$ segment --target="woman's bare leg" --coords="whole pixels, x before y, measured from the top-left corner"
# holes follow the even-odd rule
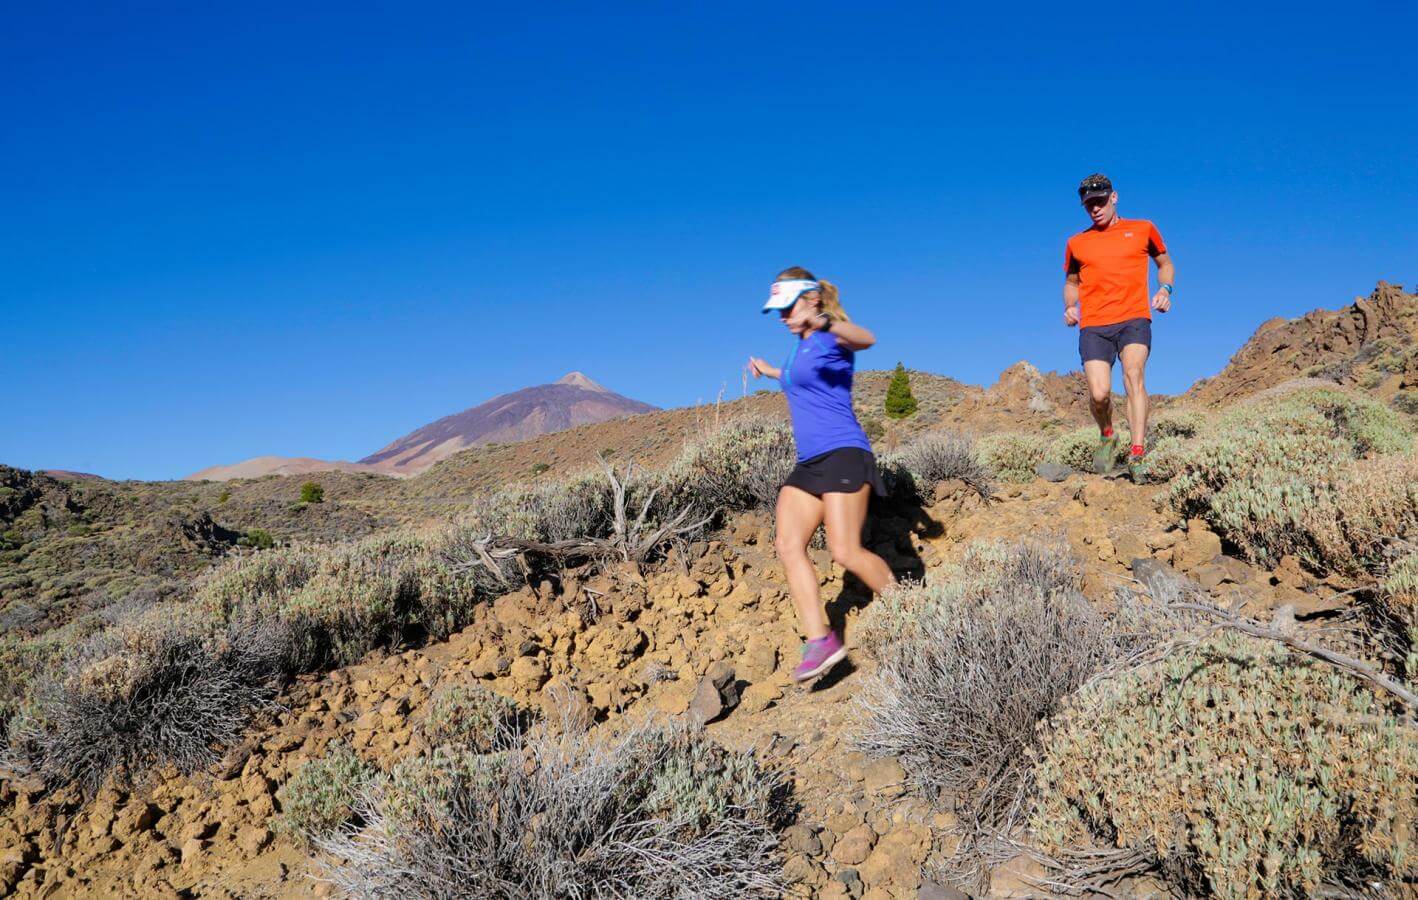
[[[822,498],[828,547],[834,561],[855,575],[873,591],[878,594],[896,581],[890,568],[881,557],[862,546],[861,537],[870,499],[871,485],[863,485],[858,491],[851,493],[825,493]]]
[[[820,600],[818,574],[807,552],[807,547],[816,529],[823,521],[824,502],[811,494],[793,486],[784,486],[780,491],[776,511],[776,529],[775,548],[784,568],[791,596],[806,636],[810,640],[822,639],[830,632]]]

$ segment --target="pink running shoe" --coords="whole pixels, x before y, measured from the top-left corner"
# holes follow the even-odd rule
[[[798,683],[813,679],[825,673],[847,657],[847,650],[834,631],[826,636],[820,639],[808,641],[804,646],[803,659],[799,666],[794,669],[792,678]]]

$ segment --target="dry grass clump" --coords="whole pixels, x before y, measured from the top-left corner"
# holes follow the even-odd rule
[[[870,755],[899,757],[917,791],[954,807],[967,827],[990,828],[1005,824],[1018,810],[1038,724],[1115,653],[1108,626],[1079,592],[1079,571],[1064,549],[1048,545],[984,543],[971,547],[959,567],[944,571],[942,581],[894,590],[866,611],[857,639],[881,664],[861,685],[856,700],[863,724],[858,743]]]
[[[964,482],[986,498],[992,494],[991,473],[977,455],[973,441],[964,435],[948,432],[932,432],[918,438],[899,450],[887,454],[879,461],[886,485],[892,494],[904,499],[930,500],[937,485],[945,481],[956,479]]]
[[[1369,566],[1376,541],[1396,533],[1379,534],[1386,528],[1411,528],[1411,497],[1400,482],[1412,468],[1412,435],[1393,412],[1366,398],[1331,389],[1306,389],[1243,404],[1222,416],[1215,428],[1195,438],[1159,446],[1153,456],[1154,475],[1174,479],[1168,499],[1181,516],[1201,516],[1256,563],[1272,564],[1285,554],[1294,554],[1314,567],[1353,572]],[[1374,461],[1355,467],[1358,458],[1402,454],[1397,462]]]
[[[62,663],[34,681],[20,713],[8,725],[8,752],[21,767],[36,772],[51,784],[76,784],[87,791],[95,790],[111,774],[136,781],[153,768],[170,764],[186,773],[216,761],[219,747],[239,736],[253,709],[273,696],[276,680],[288,668],[291,651],[289,634],[275,622],[223,628],[185,618],[183,608],[165,605],[90,637],[71,651]]]
[[[1035,478],[1034,467],[1045,460],[1046,444],[1044,438],[1035,434],[1000,432],[986,435],[978,439],[975,445],[980,461],[1001,481],[1016,483],[1028,482]]]
[[[786,790],[778,774],[762,768],[750,753],[735,753],[711,744],[700,734],[641,727],[613,741],[588,739],[582,734],[536,733],[522,747],[486,755],[444,746],[402,763],[363,789],[355,806],[365,825],[319,841],[330,862],[322,877],[355,898],[388,896],[522,898],[582,897],[710,898],[777,897],[783,889],[775,829],[780,824]]]
[[[375,773],[374,769],[342,742],[335,742],[327,748],[325,755],[302,766],[276,793],[281,811],[272,824],[278,832],[288,834],[307,846],[331,836],[357,819],[355,808],[356,799]]]
[[[1418,850],[1411,839],[1418,819],[1418,745],[1411,727],[1396,719],[1371,692],[1349,676],[1273,644],[1229,634],[1183,649],[1160,662],[1084,687],[1053,725],[1035,772],[1038,801],[1032,820],[1033,832],[1047,852],[1065,854],[1080,845],[1104,844],[1144,851],[1182,891],[1226,897],[1311,896],[1326,882],[1354,885],[1418,876]]]

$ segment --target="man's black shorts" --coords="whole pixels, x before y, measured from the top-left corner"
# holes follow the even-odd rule
[[[1151,320],[1147,318],[1137,318],[1114,324],[1079,328],[1079,350],[1082,361],[1099,360],[1107,362],[1110,366],[1115,362],[1124,346],[1131,344],[1141,344],[1151,348]]]

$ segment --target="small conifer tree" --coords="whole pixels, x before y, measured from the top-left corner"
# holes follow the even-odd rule
[[[314,482],[307,482],[302,485],[300,499],[302,503],[322,503],[324,498],[324,490],[322,486]]]
[[[904,419],[917,411],[918,403],[912,394],[908,375],[902,363],[898,362],[885,397],[885,414],[892,419]]]

